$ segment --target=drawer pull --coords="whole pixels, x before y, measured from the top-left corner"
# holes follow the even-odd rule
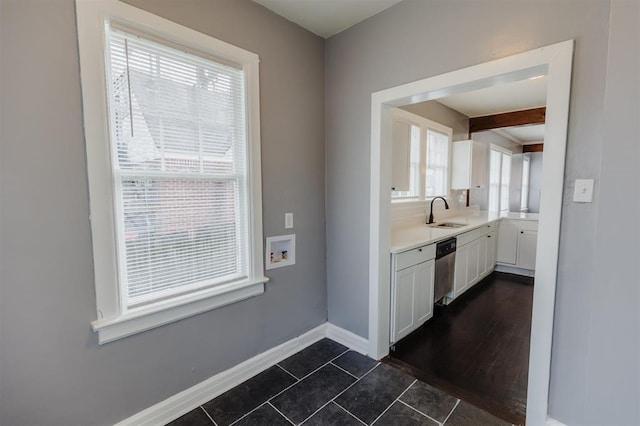
[[[421,252],[422,252],[422,248],[419,248],[418,251]]]

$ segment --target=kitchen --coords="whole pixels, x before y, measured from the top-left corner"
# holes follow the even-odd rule
[[[537,236],[547,77],[536,76],[522,81],[401,107],[393,111],[393,150],[391,228],[391,273],[390,356],[393,362],[421,376],[427,382],[472,400],[482,407],[515,423],[525,422],[528,362]]]

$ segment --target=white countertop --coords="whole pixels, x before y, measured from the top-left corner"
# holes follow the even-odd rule
[[[397,253],[444,240],[479,227],[483,225],[503,218],[508,219],[538,221],[538,214],[532,213],[503,213],[480,211],[465,215],[449,217],[438,222],[447,222],[465,224],[465,227],[453,228],[439,228],[423,224],[415,224],[394,228],[392,234],[390,252]]]

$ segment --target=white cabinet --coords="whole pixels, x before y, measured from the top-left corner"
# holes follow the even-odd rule
[[[457,190],[462,189],[479,188],[483,188],[485,185],[487,161],[487,146],[479,142],[471,140],[453,142],[452,149],[452,182],[451,189]]]
[[[519,229],[519,221],[502,219],[498,226],[498,239],[497,262],[506,264],[515,265],[517,260],[517,244]]]
[[[449,299],[453,300],[465,291],[468,287],[467,272],[467,261],[468,253],[467,246],[458,246],[456,249],[456,253],[454,273],[454,287],[451,293],[446,297],[445,303]]]
[[[466,279],[469,285],[470,285],[478,281],[479,275],[479,264],[480,242],[484,242],[484,238],[482,237],[468,244],[465,248],[467,251],[467,258]]]
[[[479,276],[485,276],[493,270],[495,266],[495,232],[491,232],[485,236],[480,243],[479,256]]]
[[[393,344],[416,329],[433,316],[433,309],[435,261],[435,245],[426,246],[392,255],[392,264],[395,272],[392,277],[391,288],[391,311],[390,340]]]
[[[493,271],[495,264],[495,223],[490,223],[477,229],[458,235],[457,238],[456,258],[454,272],[454,288],[447,296],[443,302],[449,303],[458,297]]]
[[[499,264],[517,269],[508,271],[518,273],[517,268],[531,271],[535,269],[535,265],[537,244],[537,234],[538,222],[529,220],[512,220],[502,219],[499,225],[498,239],[497,260]]]

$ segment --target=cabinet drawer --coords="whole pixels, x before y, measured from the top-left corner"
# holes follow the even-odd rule
[[[421,247],[411,250],[400,253],[396,255],[396,263],[395,270],[398,271],[406,268],[426,261],[435,258],[436,249],[434,244]]]
[[[489,233],[491,233],[495,226],[492,222],[491,224],[487,224],[480,227],[471,231],[460,234],[457,237],[457,246],[459,247],[469,243]]]
[[[522,231],[536,231],[537,233],[538,227],[538,222],[536,221],[523,221],[525,220],[519,222],[519,229]]]

